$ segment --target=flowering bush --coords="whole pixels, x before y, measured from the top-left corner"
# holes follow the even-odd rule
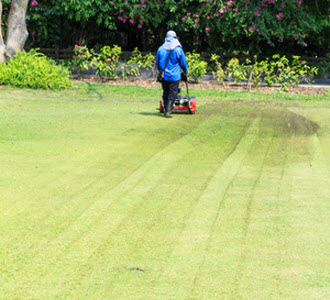
[[[111,43],[115,41],[104,40],[103,36],[118,38],[117,32],[127,33],[135,37],[148,49],[161,43],[167,29],[174,29],[181,38],[184,48],[190,51],[194,49],[199,50],[240,52],[249,51],[255,52],[260,51],[271,53],[292,49],[302,52],[308,46],[307,41],[312,41],[317,48],[321,44],[322,49],[327,48],[327,32],[329,24],[327,0],[306,1],[298,0],[175,0],[154,1],[138,0],[109,1],[97,0],[71,1],[57,1],[53,0],[45,1],[31,0],[27,17],[30,40],[42,47],[52,47],[59,43],[64,49],[72,40],[80,44]],[[3,0],[4,10],[9,10],[9,1]],[[105,33],[109,28],[113,33]]]
[[[194,1],[188,0],[155,2],[149,1],[132,0],[129,5],[125,0],[119,4],[118,19],[120,23],[136,26],[137,23],[141,28],[145,26],[152,32],[156,32],[161,24],[167,23],[168,29],[175,29],[184,43],[193,44],[197,49],[206,44],[214,49],[232,51],[252,50],[260,48],[260,43],[265,48],[283,44],[284,40],[294,42],[300,46],[307,46],[305,39],[309,30],[316,30],[316,21],[303,9],[301,0],[260,0],[256,1],[244,0],[202,0]]]
[[[83,46],[75,45],[74,50],[74,54],[71,68],[77,71],[78,73],[78,78],[81,77],[82,71],[84,70],[88,70],[89,66],[88,62],[91,57],[91,55],[87,47],[85,46]]]

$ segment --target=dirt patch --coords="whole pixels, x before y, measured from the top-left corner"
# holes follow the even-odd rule
[[[280,86],[270,87],[266,86],[254,87],[249,88],[246,84],[225,84],[224,86],[220,85],[216,82],[212,81],[204,81],[197,83],[190,83],[190,88],[199,89],[211,89],[221,91],[258,91],[266,94],[275,93],[280,91]],[[133,85],[141,87],[160,87],[160,83],[158,83],[155,79],[147,78],[135,78],[111,80],[101,80],[99,77],[93,76],[79,79],[72,79],[76,82],[80,82],[101,83],[113,85]],[[288,88],[288,94],[318,95],[323,95],[327,93],[327,88],[310,86],[311,87],[293,86]]]

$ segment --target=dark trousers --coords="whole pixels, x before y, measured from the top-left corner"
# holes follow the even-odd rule
[[[163,94],[164,110],[164,114],[168,113],[166,112],[171,112],[171,110],[175,100],[176,100],[179,86],[179,81],[173,81],[175,82],[169,81],[164,81],[162,82]]]

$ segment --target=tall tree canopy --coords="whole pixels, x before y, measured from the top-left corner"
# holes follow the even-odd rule
[[[328,0],[151,0],[31,0],[26,15],[27,29],[29,33],[28,47],[53,47],[58,46],[62,48],[72,47],[76,43],[91,46],[109,44],[119,44],[125,49],[130,50],[137,46],[142,50],[155,50],[162,41],[167,30],[172,29],[176,31],[181,38],[181,42],[187,50],[212,51],[232,53],[257,52],[268,54],[276,52],[282,53],[289,52],[326,55],[329,48],[329,9]],[[25,41],[27,34],[25,23],[25,12],[28,5],[28,0],[0,0],[1,5],[0,10],[4,12],[2,22],[6,36],[4,40],[0,38],[0,58],[6,53],[11,54],[21,48]]]

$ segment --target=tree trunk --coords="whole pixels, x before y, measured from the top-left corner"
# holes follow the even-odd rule
[[[3,40],[2,33],[2,1],[0,0],[0,62],[5,63],[6,61],[6,57],[5,52],[6,54],[6,48]]]
[[[6,41],[7,55],[12,56],[16,54],[16,52],[23,50],[24,45],[28,36],[28,32],[26,26],[25,18],[26,16],[26,12],[29,0],[12,0],[11,7],[8,19],[8,24],[7,28]]]

